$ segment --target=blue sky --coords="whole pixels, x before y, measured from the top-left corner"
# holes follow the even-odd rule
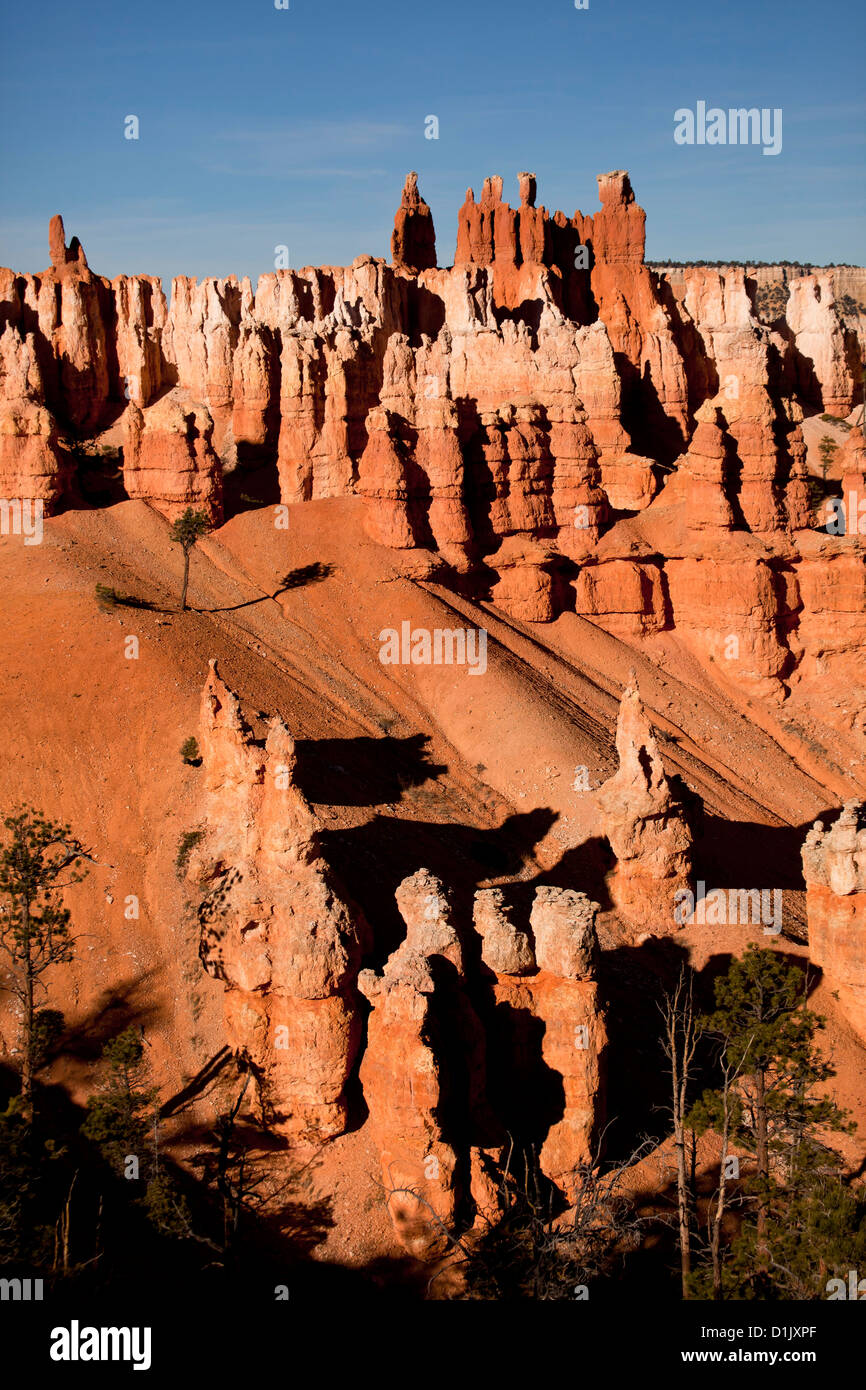
[[[61,4],[8,6],[0,121],[3,178],[0,263],[35,272],[47,265],[47,219],[58,210],[99,273],[175,274],[255,276],[274,267],[274,246],[286,244],[291,265],[346,263],[362,252],[385,256],[405,173],[414,168],[435,218],[439,264],[453,260],[457,210],[469,185],[478,193],[485,174],[502,174],[505,196],[516,203],[516,171],[536,171],[539,204],[571,213],[597,208],[596,173],[626,167],[648,218],[648,258],[866,260],[866,19],[862,0],[734,0],[718,4],[593,0],[580,12],[571,0],[366,0],[291,0],[287,11],[266,0],[118,0]],[[701,100],[710,105],[783,108],[783,151],[766,157],[759,146],[679,146],[673,141],[674,112]],[[124,139],[124,117],[139,117],[140,139]],[[425,139],[425,117],[438,116],[439,140]]]

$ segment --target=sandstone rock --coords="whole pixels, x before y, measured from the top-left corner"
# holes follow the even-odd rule
[[[817,386],[820,404],[827,413],[844,417],[851,411],[860,374],[856,335],[849,330],[836,310],[832,275],[828,272],[820,272],[792,280],[785,316],[795,338],[801,388],[806,396],[814,399]]]
[[[143,411],[131,403],[125,417],[124,484],[130,498],[146,498],[170,519],[176,518],[188,507],[205,511],[213,522],[218,524],[222,518],[222,474],[213,445],[213,421],[207,408],[175,388]]]
[[[529,935],[515,924],[513,909],[506,904],[504,893],[500,888],[477,890],[474,901],[474,927],[481,939],[481,958],[485,965],[498,975],[520,976],[533,972],[536,967],[535,957]]]
[[[416,172],[407,175],[400,206],[395,219],[395,227],[392,236],[392,260],[395,267],[407,270],[414,274],[436,266],[435,234],[432,216],[429,207],[418,192]]]
[[[538,968],[567,979],[586,979],[594,974],[598,945],[595,928],[595,917],[598,907],[583,894],[573,890],[548,887],[538,887],[530,918],[530,922],[535,942],[535,951]]]
[[[690,886],[692,832],[690,817],[695,812],[664,772],[662,760],[634,680],[623,693],[617,725],[616,745],[620,769],[598,790],[597,800],[602,816],[602,827],[618,861],[607,882],[617,910],[633,923],[662,935],[675,931],[679,924],[674,920],[675,893]]]
[[[727,477],[723,422],[723,416],[718,408],[707,402],[697,411],[695,431],[690,442],[688,451],[678,463],[679,474],[686,482],[684,502],[688,510],[688,523],[697,530],[708,529],[734,529],[735,518],[728,493],[731,488],[731,480]]]
[[[46,516],[55,511],[70,487],[73,475],[73,462],[65,447],[55,419],[47,408],[26,397],[18,397],[0,402],[0,496],[4,499],[41,500]]]
[[[291,1137],[320,1141],[342,1133],[349,1118],[345,1088],[362,1033],[356,988],[362,950],[369,941],[369,929],[323,859],[318,846],[318,823],[294,781],[294,742],[280,718],[272,719],[264,748],[255,742],[241,715],[237,697],[223,684],[213,663],[202,696],[200,740],[204,773],[204,837],[190,855],[188,877],[200,890],[201,957],[207,971],[226,984],[226,1025],[231,1047],[253,1068],[264,1121],[277,1132]]]
[[[579,1166],[596,1158],[605,1119],[605,1057],[607,1034],[595,974],[598,946],[595,924],[596,907],[581,892],[542,885],[536,891],[530,917],[539,969],[530,970],[531,953],[520,938],[526,936],[514,923],[514,909],[504,905],[501,890],[485,890],[476,895],[475,918],[482,936],[482,958],[496,977],[493,987],[495,1006],[490,1065],[498,1069],[500,1098],[508,1131],[531,1135],[541,1170],[572,1203],[580,1186]]]
[[[856,268],[784,275],[786,320],[759,313],[760,268],[691,267],[659,273],[644,263],[645,218],[624,170],[599,177],[599,211],[568,216],[536,206],[536,176],[520,172],[518,206],[505,203],[501,178],[486,178],[477,203],[471,189],[460,213],[455,267],[436,269],[432,218],[410,174],[395,224],[394,265],[363,255],[350,266],[281,270],[260,276],[255,294],[247,280],[177,278],[168,313],[159,283],[146,275],[103,280],[55,217],[49,231],[51,266],[39,276],[0,270],[0,456],[4,489],[10,497],[41,497],[51,510],[81,494],[74,457],[92,457],[94,436],[123,422],[127,490],[173,516],[187,505],[202,506],[219,521],[223,473],[238,466],[276,463],[283,502],[363,494],[366,527],[375,540],[396,550],[403,573],[458,573],[520,620],[546,622],[570,608],[628,639],[670,629],[720,674],[775,702],[823,669],[849,680],[862,627],[862,564],[813,520],[800,422],[822,409],[846,414],[859,394],[858,333],[866,342],[866,317],[855,310],[863,279]],[[606,528],[622,529],[619,512],[647,514],[656,545],[606,544]],[[840,460],[848,489],[866,487],[859,432],[853,430]]]
[[[839,452],[838,461],[841,474],[841,491],[843,499],[847,499],[854,495],[857,499],[856,505],[846,502],[846,534],[863,534],[866,529],[866,521],[860,524],[861,504],[866,502],[866,443],[862,428],[856,427],[850,430]],[[856,521],[854,515],[855,507],[857,512]]]
[[[477,1216],[496,1207],[495,1186],[487,1171],[505,1138],[491,1113],[485,1091],[485,1040],[483,1030],[463,986],[463,951],[451,917],[450,898],[440,880],[423,868],[399,885],[396,901],[408,928],[405,940],[387,961],[381,976],[363,970],[358,986],[374,1006],[368,1022],[368,1043],[359,1069],[373,1135],[381,1154],[383,1180],[397,1235],[409,1252],[427,1259],[448,1249],[448,1233],[467,1220],[470,1206]]]
[[[855,1031],[866,1041],[866,808],[854,800],[846,803],[838,818],[828,830],[819,820],[808,833],[802,851],[803,870],[807,889],[807,910],[810,959],[820,967],[838,994],[844,1011]]]
[[[559,610],[557,600],[554,568],[556,557],[552,547],[525,541],[519,537],[507,537],[488,561],[499,577],[491,592],[492,601],[511,616],[523,622],[549,622]]]

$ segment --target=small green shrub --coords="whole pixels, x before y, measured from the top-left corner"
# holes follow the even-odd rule
[[[175,863],[178,876],[182,876],[187,867],[190,855],[195,846],[199,844],[204,836],[204,832],[201,830],[185,831],[181,836],[178,845]]]
[[[183,743],[180,750],[180,755],[184,763],[191,766],[200,766],[202,761],[198,744],[194,736],[190,736]]]

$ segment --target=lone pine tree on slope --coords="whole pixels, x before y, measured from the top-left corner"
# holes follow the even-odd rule
[[[172,524],[170,538],[173,543],[180,545],[183,553],[184,565],[181,600],[181,611],[186,611],[191,550],[199,539],[211,529],[210,519],[205,512],[187,507],[181,516]]]

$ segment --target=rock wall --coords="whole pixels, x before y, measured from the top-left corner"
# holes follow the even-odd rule
[[[810,959],[821,968],[838,994],[843,1009],[855,1031],[866,1041],[866,807],[853,801],[846,803],[836,821],[827,829],[819,820],[808,833],[802,851],[803,870],[807,889],[807,910]]]
[[[548,621],[570,608],[615,632],[640,636],[674,628],[699,657],[760,696],[780,701],[800,677],[821,668],[849,681],[854,648],[866,638],[866,562],[851,527],[839,537],[820,529],[802,426],[807,415],[847,415],[862,397],[856,267],[789,276],[778,314],[767,314],[749,268],[695,266],[659,273],[644,262],[645,218],[624,170],[599,176],[600,210],[570,215],[536,206],[536,176],[518,174],[519,207],[503,200],[501,178],[488,178],[459,210],[455,264],[436,268],[434,222],[413,174],[407,178],[392,237],[392,263],[360,255],[351,266],[279,270],[250,281],[176,278],[168,309],[159,283],[147,277],[96,277],[75,238],[68,248],[60,218],[50,224],[51,267],[39,276],[0,271],[0,485],[6,497],[40,498],[48,510],[81,502],[83,453],[122,439],[124,490],[173,517],[188,504],[222,517],[224,498],[242,491],[246,469],[265,468],[284,503],[360,493],[372,538],[407,558],[423,550],[522,622]],[[816,583],[823,569],[835,576],[830,587]]]

